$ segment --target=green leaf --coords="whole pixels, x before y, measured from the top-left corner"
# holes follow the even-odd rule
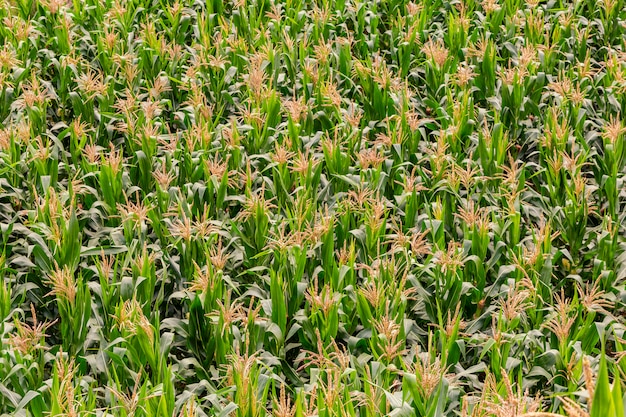
[[[606,357],[603,350],[601,356],[600,363],[600,367],[594,393],[592,405],[590,412],[590,417],[622,417],[616,415],[614,403],[609,381],[608,369],[606,361]]]

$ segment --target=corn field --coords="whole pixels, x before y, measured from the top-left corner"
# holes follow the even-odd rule
[[[191,417],[342,417],[407,416],[430,417],[623,417],[626,371],[626,123],[626,1],[619,0],[0,0],[0,416]]]

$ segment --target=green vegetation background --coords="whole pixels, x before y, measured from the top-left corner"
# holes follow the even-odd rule
[[[453,0],[316,0],[161,1],[153,0],[0,0],[0,414],[9,416],[379,416],[623,416],[625,271],[624,266],[626,149],[622,116],[626,108],[625,1]]]

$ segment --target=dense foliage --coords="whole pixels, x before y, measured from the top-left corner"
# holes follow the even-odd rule
[[[623,416],[625,329],[626,146],[621,116],[626,110],[625,0],[482,0],[320,0],[303,2],[294,0],[0,0],[0,387],[0,414],[20,416],[379,416]]]

